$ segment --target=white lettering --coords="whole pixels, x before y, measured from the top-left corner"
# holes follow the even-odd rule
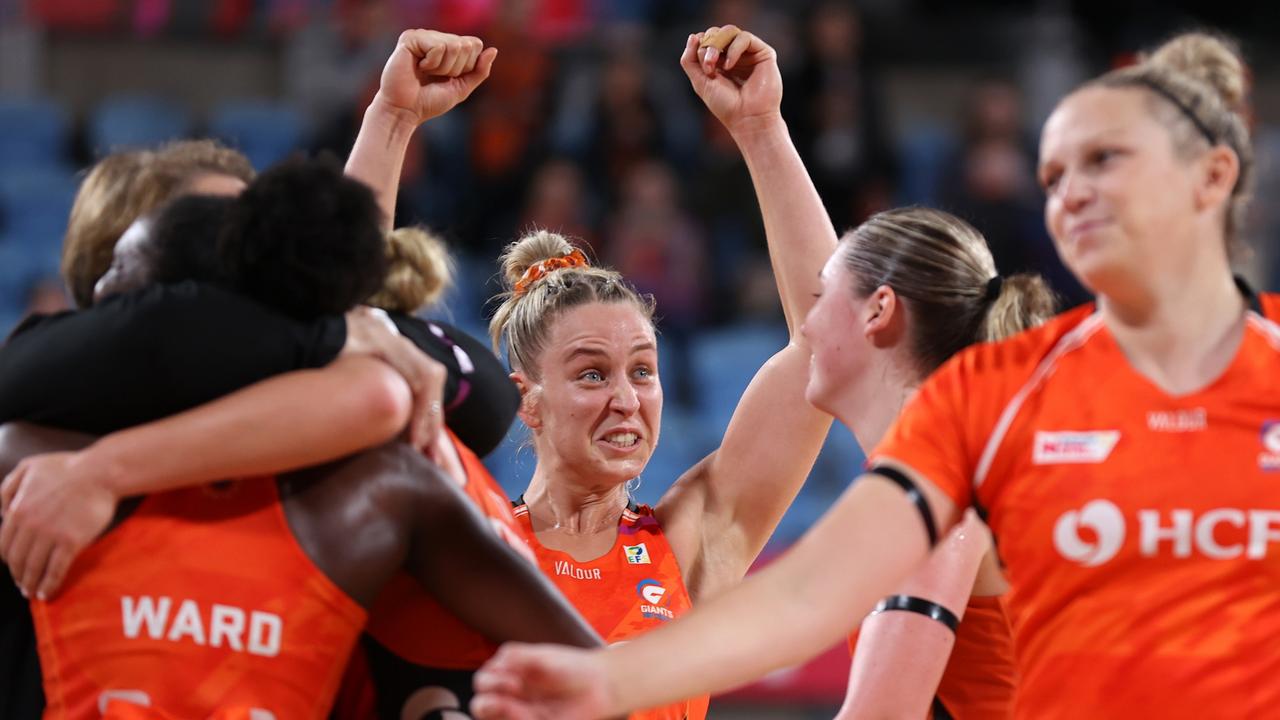
[[[171,626],[167,637],[169,641],[176,642],[185,636],[189,635],[197,645],[205,645],[205,635],[199,612],[199,608],[194,601],[188,599],[182,602]]]
[[[140,627],[145,622],[148,635],[153,639],[160,639],[166,622],[171,604],[171,599],[167,597],[160,597],[158,603],[148,596],[142,596],[136,600],[129,596],[122,596],[123,629],[125,638],[138,638]]]
[[[1157,432],[1194,432],[1203,430],[1207,428],[1207,411],[1203,408],[1194,408],[1194,409],[1171,411],[1152,411],[1147,413],[1148,429]]]
[[[250,621],[248,643],[248,653],[269,657],[273,657],[279,654],[282,631],[282,621],[278,615],[253,610],[250,615]]]
[[[225,638],[228,647],[233,650],[243,652],[242,636],[245,628],[245,615],[243,610],[235,607],[218,604],[213,604],[211,610],[211,616],[209,638],[209,645],[213,647],[221,647]]]
[[[555,561],[554,566],[555,574],[559,576],[565,576],[580,580],[601,580],[601,570],[597,568],[591,568],[585,569],[579,568],[566,561]]]
[[[1246,555],[1250,559],[1262,559],[1266,557],[1268,543],[1272,541],[1280,541],[1280,511],[1270,510],[1249,510],[1249,541]]]
[[[1219,545],[1215,537],[1215,528],[1222,523],[1228,523],[1238,528],[1245,526],[1245,514],[1242,510],[1227,508],[1221,508],[1207,511],[1196,523],[1195,541],[1198,548],[1204,555],[1214,559],[1231,559],[1239,556],[1243,551],[1243,547],[1238,544],[1226,546]]]
[[[1172,527],[1162,528],[1160,524],[1160,512],[1156,510],[1142,510],[1138,512],[1141,536],[1140,541],[1142,555],[1152,556],[1156,554],[1161,540],[1173,540],[1173,557],[1185,558],[1190,556],[1192,547],[1192,533],[1193,515],[1191,510],[1180,509],[1171,511]]]

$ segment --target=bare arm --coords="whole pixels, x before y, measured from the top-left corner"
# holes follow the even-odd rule
[[[373,189],[384,215],[384,230],[390,230],[394,221],[396,199],[405,153],[412,135],[420,124],[444,113],[463,100],[487,78],[497,53],[495,48],[484,49],[479,38],[458,36],[434,31],[417,29],[402,33],[395,49],[384,67],[379,90],[366,112],[346,166],[346,173],[366,183]]]
[[[838,718],[926,717],[954,645],[956,634],[938,621],[917,613],[897,611],[872,614],[862,622],[845,701]],[[976,515],[969,513],[923,564],[895,593],[924,599],[941,605],[961,620],[984,555],[991,546],[988,532]]]
[[[476,677],[478,696],[473,706],[478,718],[587,718],[607,716],[734,687],[780,667],[792,665],[814,655],[850,629],[883,596],[926,558],[928,545],[919,514],[900,489],[876,476],[864,476],[847,491],[831,511],[781,559],[727,592],[695,608],[688,616],[622,645],[588,653],[557,648],[508,646]],[[951,527],[956,513],[954,504],[930,484],[920,483],[942,527]],[[848,553],[847,548],[866,548],[868,552]]]
[[[383,362],[368,357],[346,357],[320,370],[298,371],[266,380],[193,410],[107,436],[77,453],[53,453],[24,459],[0,484],[0,508],[6,520],[0,539],[0,555],[13,567],[24,567],[38,582],[18,578],[28,592],[49,594],[55,590],[74,556],[106,528],[118,499],[233,477],[270,473],[324,462],[386,441],[398,433],[408,418],[411,399],[405,381]],[[83,511],[68,514],[66,507],[84,505]]]
[[[733,135],[751,171],[767,234],[769,250],[791,336],[789,344],[760,369],[740,401],[717,452],[683,477],[660,508],[666,526],[678,542],[682,535],[698,537],[698,546],[680,554],[699,560],[687,566],[710,569],[711,576],[687,578],[696,594],[741,577],[763,547],[811,469],[832,419],[809,405],[803,397],[808,377],[809,352],[799,334],[800,324],[814,302],[822,266],[836,248],[836,233],[791,140],[779,111],[783,88],[774,50],[758,38],[744,31],[733,40],[722,56],[706,52],[699,63],[698,44],[703,34],[690,36],[680,62],[696,92]]]

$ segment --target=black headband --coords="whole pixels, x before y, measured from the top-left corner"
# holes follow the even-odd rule
[[[1219,144],[1216,136],[1191,108],[1171,91],[1153,79],[1145,77],[1139,77],[1135,79],[1141,84],[1159,95],[1171,103],[1191,121],[1211,146]]]

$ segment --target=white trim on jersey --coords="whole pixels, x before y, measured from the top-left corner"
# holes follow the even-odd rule
[[[1029,379],[1011,399],[1000,416],[985,446],[975,470],[972,484],[975,490],[982,484],[989,471],[995,455],[1016,416],[1029,395],[1052,373],[1053,368],[1064,355],[1081,347],[1095,332],[1103,327],[1101,315],[1095,312],[1085,319],[1075,328],[1061,338],[1039,364]]]
[[[1275,350],[1280,351],[1280,325],[1268,318],[1250,310],[1246,315],[1247,323],[1259,331]]]

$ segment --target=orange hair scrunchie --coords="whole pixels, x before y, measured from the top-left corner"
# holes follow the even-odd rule
[[[532,284],[554,271],[561,269],[580,267],[589,267],[590,265],[582,251],[576,248],[571,252],[564,256],[548,258],[530,266],[513,288],[513,296],[519,297],[525,294]]]

